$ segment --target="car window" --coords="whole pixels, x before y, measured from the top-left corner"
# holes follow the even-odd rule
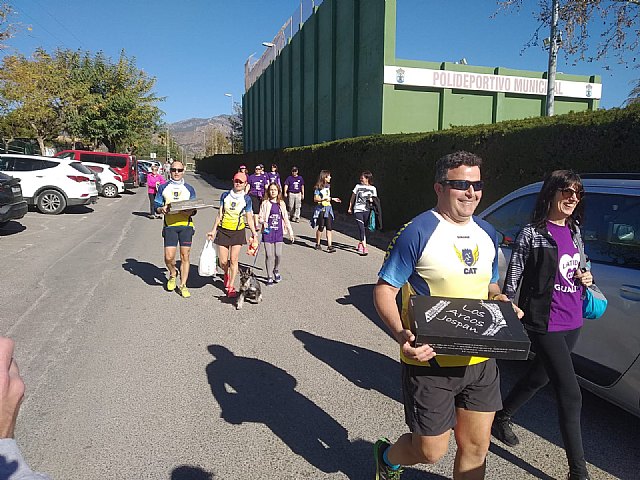
[[[585,199],[585,214],[582,228],[586,254],[592,261],[623,266],[631,268],[640,269],[640,214],[640,197],[609,194],[589,194]]]
[[[60,163],[58,162],[50,160],[40,160],[40,163],[39,168],[42,169],[46,169],[56,167]]]
[[[111,167],[118,168],[122,168],[126,167],[126,159],[125,157],[115,156],[107,156],[107,161],[106,163]]]
[[[5,171],[12,171],[13,169],[13,158],[11,157],[0,157],[0,170]]]
[[[504,237],[503,245],[508,245],[512,244],[520,230],[530,221],[537,195],[535,192],[515,199],[500,207],[488,215],[483,218],[495,227]]]
[[[87,168],[92,171],[96,173],[100,173],[103,172],[104,169],[101,167],[93,165],[86,165]]]
[[[63,159],[68,158],[72,158],[74,157],[74,153],[72,152],[65,152],[65,153],[57,155],[57,157]]]
[[[13,171],[20,172],[38,170],[40,161],[33,159],[27,158],[15,157],[13,164]]]
[[[84,153],[80,153],[80,161],[82,161],[98,163],[106,164],[107,163],[106,156],[104,155],[98,154]]]
[[[79,162],[72,162],[71,161],[70,166],[80,172],[86,174],[92,174],[93,172],[88,168],[84,165]]]

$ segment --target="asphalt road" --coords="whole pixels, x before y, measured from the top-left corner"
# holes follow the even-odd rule
[[[189,300],[164,290],[165,268],[162,258],[161,220],[148,220],[146,189],[51,217],[34,212],[0,230],[0,244],[3,258],[0,321],[2,333],[17,340],[16,356],[28,387],[15,434],[31,466],[58,479],[149,479],[198,480],[347,478],[353,480],[374,478],[372,443],[383,434],[393,440],[405,432],[396,345],[386,333],[372,306],[371,293],[384,252],[374,248],[366,259],[355,254],[353,237],[335,232],[336,254],[313,250],[313,232],[306,221],[295,225],[297,244],[284,246],[281,284],[264,288],[264,301],[237,312],[222,294],[222,280],[198,277],[196,264],[215,211],[207,208],[197,213]],[[488,479],[565,479],[567,467],[558,429],[552,390],[543,390],[514,420],[523,444],[513,449],[493,443],[488,461]],[[639,479],[640,420],[584,391],[583,428],[585,447],[593,479]],[[437,465],[406,469],[404,480],[451,478],[454,443],[447,457]],[[191,174],[186,177],[203,199],[216,200],[221,192],[203,178]],[[504,392],[525,369],[524,362],[501,363]],[[262,252],[255,272],[263,274]]]

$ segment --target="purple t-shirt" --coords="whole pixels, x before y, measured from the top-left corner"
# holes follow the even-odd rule
[[[269,229],[269,233],[265,233],[263,236],[263,242],[270,243],[283,242],[283,224],[281,212],[279,204],[271,202],[271,208],[269,216],[266,223],[266,228]]]
[[[280,176],[278,172],[267,172],[266,177],[267,175],[268,180],[268,184],[275,183],[282,188]]]
[[[288,188],[288,193],[300,193],[304,184],[303,178],[299,175],[297,176],[288,176],[286,180],[285,179],[285,184]]]
[[[248,183],[250,186],[249,195],[258,196],[256,197],[263,198],[264,194],[267,183],[267,176],[264,174],[251,174],[248,178]]]
[[[574,243],[568,226],[560,226],[547,221],[547,229],[555,241],[558,247],[558,268],[556,272],[551,302],[548,331],[551,332],[572,330],[583,326],[582,311],[582,290],[580,282],[574,278],[574,273],[579,269],[580,257],[577,247]]]

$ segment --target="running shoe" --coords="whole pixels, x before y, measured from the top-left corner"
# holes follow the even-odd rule
[[[363,246],[362,250],[361,255],[364,256],[368,255],[369,251],[368,253],[368,248],[367,248]]]
[[[362,243],[358,243],[357,247],[356,248],[357,252],[360,254],[362,254],[363,250],[363,246]]]
[[[166,287],[168,291],[172,291],[175,290],[176,286],[176,276],[170,276],[169,281],[168,279],[167,285]]]
[[[275,283],[277,283],[281,281],[282,279],[280,274],[278,273],[280,272],[274,272],[274,279]]]
[[[322,248],[320,244],[316,244],[315,246],[315,250],[322,250]]]
[[[333,253],[337,250],[336,249],[333,245],[330,245],[329,247],[328,245],[327,252],[332,253]]]
[[[185,286],[181,286],[179,290],[180,290],[180,293],[183,298],[189,298],[191,295],[187,287]]]
[[[272,278],[268,278],[266,285],[268,286],[272,286],[274,283],[274,279]]]
[[[227,291],[227,297],[230,298],[236,298],[238,294],[234,287],[229,287]]]
[[[497,439],[508,446],[513,447],[520,443],[518,437],[513,431],[512,426],[511,417],[507,416],[500,412],[497,412],[494,419],[491,430],[492,435]]]
[[[376,480],[399,480],[403,470],[402,468],[394,469],[387,465],[383,458],[384,451],[391,445],[388,439],[383,437],[378,440],[374,445],[374,457],[376,464]]]

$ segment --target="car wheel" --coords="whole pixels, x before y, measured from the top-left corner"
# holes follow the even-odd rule
[[[117,187],[113,184],[107,184],[103,186],[102,195],[108,198],[113,198],[117,196],[118,192]]]
[[[45,214],[60,214],[66,207],[66,200],[64,196],[61,192],[54,190],[44,190],[38,197],[37,202],[37,206],[40,211]]]

